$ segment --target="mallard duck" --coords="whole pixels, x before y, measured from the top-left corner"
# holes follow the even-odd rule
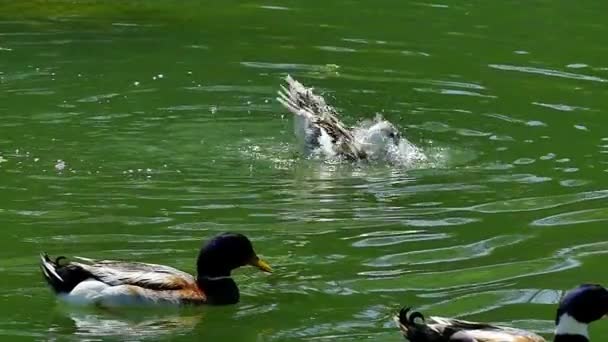
[[[238,303],[240,297],[238,288],[231,276],[231,271],[242,266],[252,265],[267,273],[272,271],[271,267],[257,256],[249,239],[242,234],[224,233],[213,238],[202,247],[198,255],[196,277],[171,267],[153,264],[105,260],[98,260],[76,257],[76,261],[67,261],[65,257],[59,257],[53,260],[45,253],[41,254],[41,268],[45,279],[56,294],[71,304],[94,304],[102,306],[113,306],[147,304],[203,304],[222,305]]]
[[[544,338],[534,333],[518,329],[487,324],[439,317],[430,317],[427,322],[420,312],[411,312],[409,308],[403,308],[395,320],[405,338],[412,342],[547,342]],[[589,342],[588,324],[605,317],[608,313],[608,291],[602,286],[594,284],[584,284],[568,292],[560,302],[557,310],[554,342]]]
[[[307,155],[318,153],[330,158],[339,157],[354,161],[358,160],[381,159],[391,148],[397,149],[401,141],[401,134],[393,124],[378,115],[372,121],[365,122],[359,127],[351,128],[341,122],[335,109],[326,103],[323,97],[314,93],[312,88],[307,88],[288,75],[285,79],[287,87],[281,86],[277,100],[295,116],[295,131],[296,135],[304,147],[304,151]]]

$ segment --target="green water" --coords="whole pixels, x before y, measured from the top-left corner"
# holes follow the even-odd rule
[[[401,341],[390,317],[403,305],[415,306],[426,313],[508,324],[551,335],[555,305],[563,291],[585,281],[608,284],[604,261],[608,250],[608,179],[607,89],[608,81],[606,5],[600,2],[534,1],[456,1],[431,3],[412,1],[226,1],[214,3],[164,1],[113,4],[95,1],[71,2],[3,1],[0,16],[0,222],[4,236],[0,243],[0,336],[12,340],[75,340],[79,339],[285,341],[310,340],[370,341]],[[237,306],[107,312],[95,309],[78,310],[60,305],[43,282],[37,264],[38,252],[163,263],[192,272],[200,241],[227,230],[245,232],[277,271],[269,277],[250,268],[237,271],[243,301]],[[379,111],[400,127],[408,138],[424,150],[432,162],[412,167],[331,165],[298,157],[290,116],[273,99],[286,73],[319,90],[343,112],[344,121],[352,124]],[[608,325],[599,323],[592,327],[593,338],[608,334]],[[66,164],[63,170],[55,169],[59,159]]]

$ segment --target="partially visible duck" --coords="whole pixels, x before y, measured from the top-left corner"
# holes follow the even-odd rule
[[[240,297],[239,290],[235,282],[231,277],[231,271],[244,265],[252,265],[265,272],[271,272],[271,267],[257,256],[249,239],[242,234],[224,233],[213,238],[201,248],[197,261],[197,277],[171,267],[154,264],[105,260],[98,260],[76,257],[76,261],[69,261],[64,257],[59,257],[53,260],[45,253],[41,254],[41,269],[45,279],[55,293],[68,302],[76,304],[94,304],[102,306],[113,306],[147,304],[203,304],[222,305],[238,303]]]
[[[287,109],[295,115],[295,133],[303,145],[306,154],[319,153],[329,158],[338,157],[353,161],[359,160],[380,159],[392,148],[397,149],[401,141],[401,134],[393,124],[378,115],[371,121],[360,127],[354,128],[349,127],[342,123],[336,110],[325,102],[323,97],[314,93],[312,88],[307,88],[290,76],[285,78],[288,87],[282,86],[277,100]]]
[[[412,342],[547,342],[541,336],[524,330],[487,324],[440,317],[430,317],[426,321],[421,313],[405,308],[401,310],[395,320],[405,338]],[[588,325],[597,320],[604,318],[608,313],[608,290],[601,285],[589,284],[584,284],[568,292],[559,304],[555,321],[556,327],[553,342],[589,342]]]

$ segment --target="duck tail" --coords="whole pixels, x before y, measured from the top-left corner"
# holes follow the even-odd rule
[[[401,309],[398,315],[393,318],[401,331],[402,335],[410,341],[415,342],[423,342],[440,341],[441,333],[434,329],[430,326],[426,324],[424,317],[420,312],[412,311],[410,307],[406,307]],[[420,319],[417,322],[416,319]]]
[[[327,106],[324,99],[320,96],[314,94],[311,88],[306,88],[299,82],[288,75],[285,79],[287,86],[281,84],[281,90],[278,91],[277,101],[279,102],[294,115],[302,117],[312,121],[315,117],[323,114],[323,110],[330,109],[332,107]]]
[[[58,294],[63,293],[69,293],[71,290],[64,280],[57,271],[61,267],[58,262],[66,257],[59,257],[53,261],[48,255],[47,253],[40,253],[40,267],[42,271],[44,277],[49,286]]]

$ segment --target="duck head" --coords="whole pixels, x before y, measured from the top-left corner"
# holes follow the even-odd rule
[[[385,120],[378,114],[373,121],[364,123],[356,132],[357,139],[360,143],[370,159],[384,159],[390,153],[399,148],[401,140],[401,135],[395,126],[391,123]]]
[[[271,273],[272,269],[267,263],[258,257],[254,250],[251,242],[246,236],[236,233],[223,233],[213,238],[202,247],[198,255],[197,266],[198,277],[214,278],[223,277],[230,277],[231,271],[242,266],[249,265],[256,267],[265,272]]]
[[[391,143],[395,145],[399,145],[401,138],[400,132],[398,130],[393,124],[388,121],[384,120],[381,115],[376,115],[372,124],[368,129],[368,136],[369,142],[374,144]]]
[[[557,312],[555,337],[554,341],[561,341],[565,342],[570,341],[589,341],[589,337],[587,328],[589,324],[605,317],[608,313],[608,290],[601,285],[593,284],[584,284],[568,292],[560,302]]]

